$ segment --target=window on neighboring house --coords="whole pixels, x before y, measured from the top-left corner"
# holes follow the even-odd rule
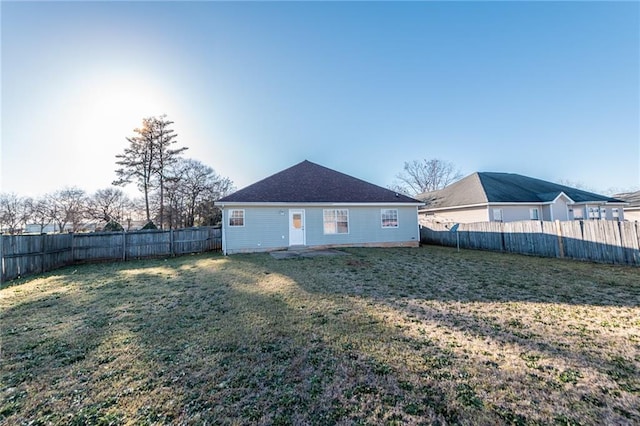
[[[573,219],[575,220],[579,220],[583,219],[583,212],[582,208],[574,208],[573,211]]]
[[[606,215],[606,208],[601,208],[600,211],[600,219],[605,220],[607,216]]]
[[[530,211],[530,219],[533,220],[539,220],[539,209],[537,208],[531,208]]]
[[[502,222],[503,220],[503,210],[501,209],[493,209],[493,220],[498,222]]]
[[[243,227],[244,225],[244,213],[245,211],[241,209],[232,209],[234,210],[230,210],[229,217],[229,226],[234,227]]]
[[[346,234],[349,232],[348,209],[324,209],[323,212],[324,234]]]
[[[381,209],[381,220],[382,228],[398,228],[398,209]]]
[[[599,219],[600,217],[600,211],[599,207],[589,207],[588,210],[588,218],[591,219]]]
[[[619,209],[617,208],[612,208],[612,217],[615,219],[619,219],[620,215],[619,214]]]

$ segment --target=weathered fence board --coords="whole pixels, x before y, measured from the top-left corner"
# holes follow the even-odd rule
[[[73,234],[9,235],[0,235],[0,278],[4,281],[31,274],[44,272],[75,263],[98,261],[136,259],[152,257],[169,256],[217,250],[221,250],[221,229],[211,227],[202,227],[172,230],[158,230],[127,232]]]
[[[625,264],[635,264],[640,265],[640,230],[637,222],[620,222],[620,226],[621,244],[623,248],[625,257]]]
[[[595,220],[593,221],[578,221],[554,222],[528,221],[501,223],[497,222],[484,222],[465,224],[460,224],[456,233],[450,231],[450,225],[436,223],[421,227],[421,239],[423,243],[451,246],[456,246],[458,238],[461,248],[480,249],[549,257],[561,257],[605,263],[640,265],[640,228],[637,223]]]

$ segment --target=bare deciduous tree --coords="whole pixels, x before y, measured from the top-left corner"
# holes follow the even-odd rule
[[[38,198],[33,200],[31,204],[29,219],[32,223],[39,225],[40,229],[40,233],[44,232],[45,227],[52,222],[52,216],[50,212],[49,203],[47,198]]]
[[[123,154],[116,155],[116,164],[122,166],[115,171],[118,178],[112,185],[123,186],[135,182],[144,195],[147,221],[151,221],[150,198],[152,189],[159,189],[159,220],[162,227],[164,212],[164,194],[166,187],[167,171],[169,166],[174,163],[187,148],[170,149],[171,145],[178,142],[174,139],[178,136],[170,127],[173,123],[164,116],[144,118],[142,127],[134,129],[135,136],[127,138],[130,145],[125,149]]]
[[[455,167],[453,163],[447,162],[437,159],[422,159],[404,163],[403,171],[396,176],[396,180],[390,188],[403,193],[414,196],[423,193],[441,189],[453,182],[460,179],[462,175]]]
[[[11,233],[20,233],[29,216],[30,211],[31,199],[21,197],[14,193],[0,193],[0,231]]]
[[[90,199],[89,197],[87,211],[91,218],[107,223],[114,221],[121,224],[129,212],[132,208],[132,203],[123,191],[117,188],[107,188],[96,191]]]
[[[122,167],[115,171],[118,178],[112,184],[116,186],[123,186],[135,182],[139,190],[143,192],[145,204],[146,216],[146,220],[150,221],[149,195],[152,187],[154,148],[151,126],[152,118],[144,118],[142,128],[133,129],[136,136],[126,138],[130,145],[124,151],[124,153],[116,155],[117,160],[116,164]]]
[[[86,204],[87,200],[85,191],[76,187],[67,187],[52,194],[48,197],[49,202],[50,216],[53,222],[58,225],[59,232],[64,232],[67,225],[71,224],[73,233],[78,231],[86,214]]]
[[[212,221],[203,216],[214,210],[203,208],[203,205],[209,203],[213,208],[213,202],[233,190],[233,184],[231,180],[218,174],[210,167],[197,160],[189,159],[181,159],[172,169],[172,173],[168,187],[168,197],[170,201],[171,221],[171,226],[183,226],[188,227],[197,225],[207,224]]]

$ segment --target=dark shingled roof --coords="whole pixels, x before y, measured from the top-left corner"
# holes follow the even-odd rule
[[[551,202],[562,192],[572,199],[575,203],[592,202],[606,202],[621,203],[621,200],[538,179],[511,173],[476,172],[452,184],[441,190],[426,194],[422,197],[427,203],[427,209],[502,202],[507,203],[538,203]]]
[[[234,202],[273,202],[296,203],[407,203],[422,203],[417,200],[376,185],[364,181],[305,160],[302,162],[251,185],[219,200],[215,203]]]

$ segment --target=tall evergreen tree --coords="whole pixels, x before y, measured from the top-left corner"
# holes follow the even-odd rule
[[[170,127],[174,122],[167,120],[166,115],[152,118],[152,130],[154,138],[155,150],[155,155],[153,161],[153,172],[157,180],[159,192],[159,224],[162,229],[164,222],[164,197],[169,168],[179,160],[181,154],[189,148],[183,147],[171,150],[171,146],[176,143],[177,134]]]
[[[174,123],[167,119],[165,114],[164,116],[143,118],[143,127],[134,129],[135,135],[127,138],[130,145],[125,149],[123,154],[116,155],[116,164],[122,166],[115,171],[118,178],[112,185],[123,186],[135,182],[144,195],[146,216],[147,222],[151,221],[150,196],[152,190],[158,189],[160,201],[159,206],[159,224],[161,228],[164,220],[164,196],[168,167],[178,159],[186,147],[172,149],[171,146],[176,143],[177,134],[169,127]]]

